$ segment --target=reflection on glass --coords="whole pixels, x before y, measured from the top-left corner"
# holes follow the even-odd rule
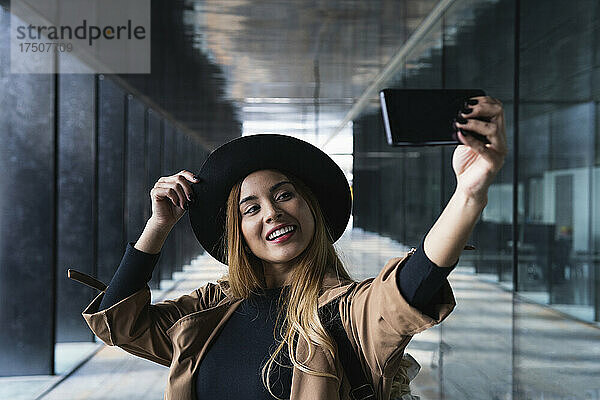
[[[519,398],[600,398],[600,330],[564,316],[568,315],[586,321],[598,320],[598,284],[593,285],[598,276],[597,243],[598,231],[593,229],[598,215],[594,210],[597,197],[595,176],[597,153],[594,144],[598,134],[596,105],[598,85],[592,73],[598,64],[599,37],[598,2],[578,1],[570,2],[567,8],[559,1],[540,2],[521,2],[520,125],[520,154],[519,183],[523,187],[525,208],[520,222],[518,278],[519,294],[515,308],[515,392]],[[541,308],[538,303],[547,304],[550,308]]]
[[[600,3],[581,0],[565,4],[556,0],[517,2],[513,0],[481,1],[462,0],[454,2],[424,40],[407,55],[404,68],[391,81],[389,86],[411,88],[481,88],[504,103],[509,153],[502,171],[489,189],[488,204],[474,230],[471,241],[478,249],[474,253],[464,252],[457,269],[450,278],[459,305],[449,319],[429,336],[415,336],[416,351],[430,355],[431,375],[438,385],[417,381],[428,398],[460,399],[469,398],[485,399],[600,398],[600,331],[593,321],[600,321],[600,272],[598,252],[600,245],[600,174],[598,98],[600,94]],[[396,222],[404,224],[404,233],[397,236],[402,243],[411,244],[437,215],[439,204],[451,195],[455,181],[452,171],[444,168],[451,159],[453,148],[435,149],[425,148],[408,158],[409,151],[398,150],[405,158],[397,167],[402,175],[402,191],[420,195],[401,197],[400,207],[390,215],[403,215]],[[519,98],[515,99],[515,14],[520,13],[519,66]],[[390,160],[372,163],[370,179],[377,183],[391,165]],[[514,154],[515,123],[519,128],[519,153]],[[513,193],[516,189],[517,220],[513,220]],[[517,169],[518,181],[514,182],[515,155],[518,159]],[[512,241],[515,224],[518,228],[517,242]],[[518,122],[514,116],[515,104],[518,108]],[[517,266],[513,263],[514,251],[518,257]]]
[[[464,251],[459,263],[460,268],[451,274],[451,284],[455,290],[458,306],[453,315],[444,325],[442,339],[447,348],[444,359],[443,384],[443,399],[475,398],[482,399],[502,399],[510,397],[512,389],[512,268],[512,254],[511,241],[513,229],[512,205],[514,152],[511,145],[514,137],[512,108],[514,103],[513,91],[514,81],[514,0],[492,2],[470,1],[456,1],[445,14],[444,47],[444,72],[445,86],[449,88],[482,88],[488,95],[499,99],[504,105],[505,122],[509,152],[502,169],[488,190],[488,203],[474,229],[471,240],[478,250],[471,252]],[[449,150],[448,160],[453,156]]]

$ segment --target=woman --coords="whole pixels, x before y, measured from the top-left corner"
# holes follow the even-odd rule
[[[138,241],[129,243],[125,255],[108,288],[89,305],[82,314],[95,334],[107,343],[171,368],[165,399],[235,398],[348,399],[389,399],[397,389],[394,379],[403,366],[403,351],[413,335],[442,321],[454,309],[454,299],[446,277],[456,264],[477,219],[487,203],[487,189],[501,167],[507,152],[501,103],[490,97],[472,98],[461,112],[457,127],[460,144],[454,152],[453,165],[457,178],[456,192],[420,246],[402,257],[389,260],[377,277],[360,282],[351,281],[332,244],[343,234],[351,209],[350,191],[342,172],[327,155],[306,142],[282,135],[259,135],[239,138],[216,149],[206,160],[197,176],[186,170],[172,176],[160,178],[151,191],[152,215]],[[230,267],[227,276],[177,299],[151,304],[148,282],[168,233],[189,207],[193,232],[207,252]],[[354,350],[366,384],[356,387],[356,379],[349,380],[348,347]],[[463,128],[486,136],[491,144],[485,144],[462,133]],[[336,317],[343,336],[334,335]]]

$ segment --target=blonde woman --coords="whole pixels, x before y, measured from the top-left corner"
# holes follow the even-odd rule
[[[485,135],[491,143],[486,145],[460,133],[461,145],[454,151],[453,166],[457,176],[456,191],[438,220],[416,249],[388,261],[376,277],[358,283],[352,280],[337,255],[333,244],[343,234],[352,208],[349,186],[341,170],[324,152],[305,142],[283,135],[259,135],[237,138],[212,152],[196,175],[186,170],[172,176],[160,178],[151,191],[152,215],[138,241],[129,243],[122,261],[109,286],[82,312],[92,331],[105,342],[170,368],[165,398],[174,400],[217,399],[395,399],[406,393],[403,350],[414,335],[444,320],[456,304],[446,277],[456,264],[476,221],[487,202],[487,189],[503,163],[506,151],[502,104],[490,97],[477,97],[464,107],[459,128]],[[230,267],[226,276],[177,299],[151,304],[148,283],[168,233],[188,209],[195,236],[207,252]]]

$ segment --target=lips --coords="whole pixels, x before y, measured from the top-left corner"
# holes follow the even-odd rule
[[[295,230],[289,232],[278,238],[272,239],[274,240],[269,240],[268,238],[271,234],[279,229],[281,229],[290,226],[294,226],[295,228],[295,225],[291,224],[282,224],[280,225],[279,225],[267,232],[266,237],[265,235],[265,240],[270,241],[275,241],[280,238],[295,232]]]
[[[286,242],[295,234],[295,230],[292,230],[270,241],[270,243],[278,244]]]

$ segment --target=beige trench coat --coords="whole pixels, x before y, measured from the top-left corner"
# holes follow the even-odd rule
[[[233,300],[219,284],[209,284],[179,298],[151,304],[150,290],[147,286],[107,309],[97,312],[103,293],[99,294],[82,313],[91,330],[107,345],[115,345],[134,355],[142,357],[170,368],[165,396],[165,400],[196,400],[194,376],[210,344],[242,300]],[[335,277],[327,276],[324,282],[325,289],[319,298],[319,307],[339,297],[341,319],[352,345],[357,352],[367,377],[371,379],[378,399],[389,399],[392,380],[396,373],[405,348],[412,336],[440,322],[449,315],[456,304],[450,285],[446,282],[435,297],[436,301],[427,315],[410,306],[401,295],[396,282],[396,275],[414,249],[403,257],[390,259],[376,277],[360,282],[338,282]],[[290,400],[318,400],[349,399],[350,384],[344,376],[340,382],[332,378],[309,375],[294,367]],[[338,357],[333,359],[318,347],[307,364],[314,369],[343,377],[343,369]],[[306,342],[299,339],[297,353],[299,360],[305,360]]]

